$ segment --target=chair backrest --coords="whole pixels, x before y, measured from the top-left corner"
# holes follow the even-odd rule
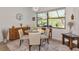
[[[23,37],[24,33],[23,35],[23,30],[21,29],[18,30],[19,36],[20,38]]]
[[[40,36],[41,34],[37,32],[38,33],[29,33],[29,45],[40,45]]]
[[[42,28],[38,28],[38,30],[40,33],[44,33],[44,29],[43,31]]]
[[[46,35],[49,36],[49,30],[48,27],[45,31]]]

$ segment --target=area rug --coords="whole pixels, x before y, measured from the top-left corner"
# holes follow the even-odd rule
[[[53,40],[53,39],[49,41],[49,45],[47,42],[43,42],[41,45],[41,50],[40,51],[71,51],[68,46],[64,45],[62,45],[61,41],[55,40]],[[7,43],[7,47],[11,50],[9,51],[29,51],[29,49],[28,40],[24,40],[21,46],[20,45],[19,46],[20,42],[19,40],[17,40]],[[31,49],[31,51],[39,51],[39,48],[38,46],[32,46]],[[79,51],[79,49],[77,48],[73,48],[72,52],[73,51]]]

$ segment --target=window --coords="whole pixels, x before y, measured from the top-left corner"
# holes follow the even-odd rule
[[[59,9],[51,11],[41,13],[37,13],[37,20],[38,18],[37,25],[40,26],[51,26],[57,28],[65,28],[65,8],[61,9]]]
[[[53,26],[51,27],[61,28],[65,28],[65,10],[63,9],[59,10],[51,11],[48,12],[48,17],[49,25]]]
[[[43,26],[47,25],[47,13],[38,13],[37,15],[38,23],[37,21],[38,26]]]

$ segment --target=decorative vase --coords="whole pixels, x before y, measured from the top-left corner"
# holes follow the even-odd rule
[[[72,28],[74,24],[73,22],[68,22],[69,29],[69,33],[73,34],[72,33]]]
[[[8,30],[3,29],[2,32],[3,38],[3,42],[6,43],[7,41]]]

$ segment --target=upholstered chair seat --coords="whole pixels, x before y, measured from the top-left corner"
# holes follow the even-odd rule
[[[22,43],[25,39],[29,39],[27,37],[27,35],[24,35],[22,29],[19,29],[18,31],[20,39],[20,47]]]
[[[40,41],[41,37],[40,39],[40,33],[38,32],[36,33],[29,33],[29,50],[31,50],[31,46],[34,45],[38,45],[39,47],[39,51],[40,49],[40,43],[41,45]]]

